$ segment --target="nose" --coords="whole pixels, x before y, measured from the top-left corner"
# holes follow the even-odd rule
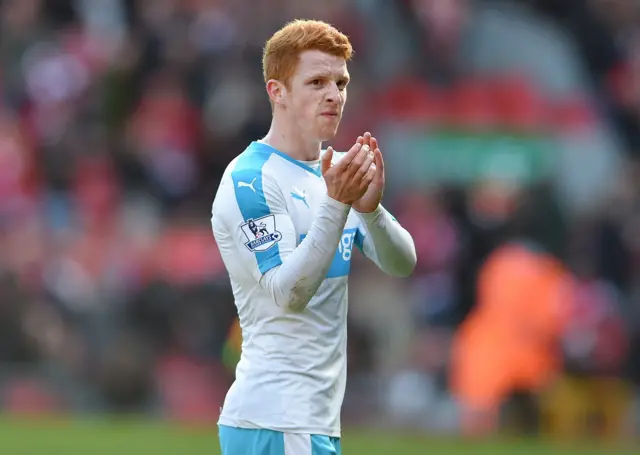
[[[328,86],[326,96],[326,101],[332,103],[340,103],[341,98],[340,94],[340,90],[336,82],[331,82]]]

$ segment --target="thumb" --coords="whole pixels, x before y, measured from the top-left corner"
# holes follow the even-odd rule
[[[323,175],[330,169],[333,155],[334,151],[332,147],[328,147],[324,154],[322,155],[321,162],[321,171]]]

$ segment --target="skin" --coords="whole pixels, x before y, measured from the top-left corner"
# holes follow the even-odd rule
[[[358,138],[357,142],[369,147],[373,152],[373,165],[374,175],[371,182],[363,196],[351,205],[357,211],[363,213],[369,213],[375,211],[378,207],[381,201],[383,195],[385,184],[385,178],[384,161],[376,139],[367,131],[363,137]]]
[[[266,85],[267,92],[274,107],[271,127],[263,141],[295,159],[303,161],[314,161],[320,158],[322,142],[332,139],[336,135],[347,98],[347,88],[350,79],[345,59],[315,50],[301,52],[296,70],[289,81],[269,80]],[[355,210],[365,213],[374,211],[379,205],[384,187],[384,163],[376,140],[368,132],[361,136],[335,167],[330,164],[334,151],[330,146],[323,157],[322,170],[330,196],[344,203],[351,204]]]

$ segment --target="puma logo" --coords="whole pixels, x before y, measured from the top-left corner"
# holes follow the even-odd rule
[[[256,178],[255,178],[249,183],[248,183],[240,181],[237,183],[237,187],[239,188],[246,187],[250,189],[255,193],[256,191],[253,185],[255,184]]]
[[[301,191],[294,188],[290,193],[293,199],[295,199],[301,201],[308,208],[310,208],[308,203],[306,199],[306,191]]]

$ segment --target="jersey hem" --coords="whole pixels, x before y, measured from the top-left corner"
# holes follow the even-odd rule
[[[304,426],[292,428],[246,421],[247,420],[236,420],[231,418],[220,416],[218,421],[218,425],[246,429],[261,429],[290,434],[306,434],[341,438],[341,430],[331,429],[324,427],[304,427]]]

